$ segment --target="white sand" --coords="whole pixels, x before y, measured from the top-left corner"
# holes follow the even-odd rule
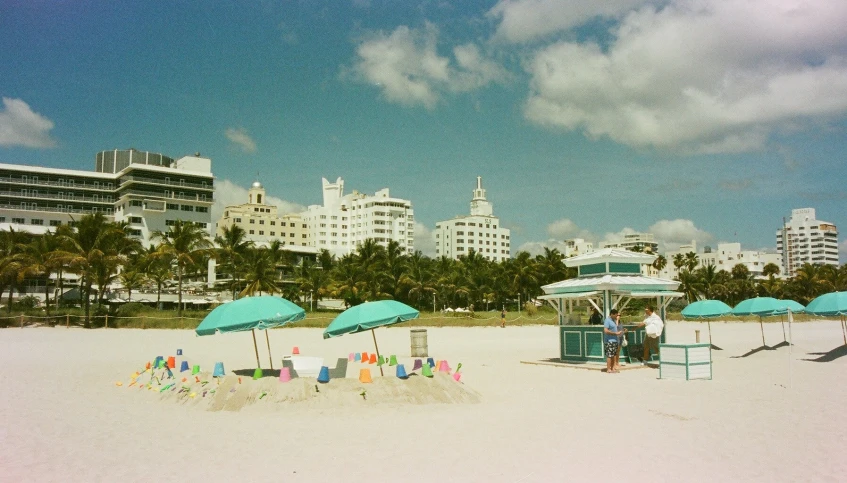
[[[838,481],[844,478],[847,462],[842,456],[847,425],[847,356],[828,363],[803,362],[812,352],[827,352],[843,343],[838,321],[794,325],[793,383],[789,386],[787,348],[732,359],[761,344],[758,324],[713,323],[714,342],[726,350],[714,353],[714,381],[658,381],[658,369],[633,370],[614,375],[600,372],[521,364],[520,360],[539,360],[558,356],[556,327],[456,328],[428,328],[430,355],[463,364],[463,388],[438,399],[402,395],[412,384],[433,383],[421,393],[441,394],[459,387],[445,376],[435,380],[379,381],[368,387],[367,401],[358,395],[359,381],[331,381],[317,397],[308,395],[314,384],[301,380],[262,399],[236,404],[230,409],[214,407],[212,397],[187,399],[128,386],[129,376],[156,355],[171,356],[180,347],[188,360],[210,371],[217,360],[223,361],[228,371],[255,367],[252,338],[246,333],[197,338],[190,331],[94,330],[55,328],[7,329],[0,331],[0,481],[478,481],[494,482],[607,481],[622,477],[634,481]],[[275,364],[296,344],[303,354],[333,358],[374,348],[369,333],[323,340],[319,329],[287,329],[270,331]],[[397,353],[410,370],[409,329],[378,329],[381,353]],[[693,342],[696,327],[706,339],[706,324],[668,323],[670,342]],[[783,340],[780,325],[765,325],[769,345]],[[267,367],[267,351],[262,333],[258,333],[263,367]],[[252,384],[273,390],[280,383],[267,379]],[[352,364],[347,374],[358,375],[359,364]]]

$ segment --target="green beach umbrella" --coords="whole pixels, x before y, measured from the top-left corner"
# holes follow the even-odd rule
[[[710,319],[727,315],[732,314],[732,307],[719,300],[702,300],[691,303],[682,310],[682,316],[687,319],[706,319],[709,333],[710,348],[716,350],[723,350],[712,343],[712,339],[710,323]]]
[[[204,318],[195,330],[196,334],[200,336],[211,335],[218,333],[245,331],[249,330],[253,332],[254,347],[258,364],[260,365],[255,335],[255,329],[268,329],[304,319],[305,315],[305,310],[284,298],[273,296],[257,296],[253,297],[246,297],[221,305],[215,309]],[[269,339],[266,331],[266,338],[272,367]]]
[[[762,317],[783,314],[787,312],[785,305],[775,298],[769,297],[757,297],[745,300],[736,305],[732,312],[735,316],[754,315],[759,317],[761,334],[762,334],[763,348],[768,350],[773,349],[766,345],[764,335]]]
[[[365,303],[351,307],[343,312],[334,319],[325,330],[323,334],[323,339],[371,330],[377,354],[380,357],[374,329],[380,327],[392,325],[401,322],[418,318],[419,311],[403,303],[393,300],[384,300]],[[380,372],[384,375],[381,365]]]
[[[847,316],[847,291],[841,292],[834,292],[822,295],[811,301],[805,308],[806,313],[818,316],[825,316],[829,317],[840,316],[842,328],[842,333],[845,345],[847,345],[847,324],[844,317]]]

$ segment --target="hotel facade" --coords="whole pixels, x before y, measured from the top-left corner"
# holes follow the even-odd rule
[[[477,185],[473,192],[470,204],[470,215],[465,215],[437,223],[435,231],[436,257],[444,256],[453,259],[457,259],[461,256],[467,256],[470,252],[474,251],[489,260],[501,262],[510,258],[510,230],[501,226],[499,218],[493,216],[493,205],[486,197],[486,190],[482,188],[482,178],[477,176]]]
[[[351,194],[344,195],[344,181],[339,176],[335,183],[330,183],[326,178],[322,178],[323,205],[310,205],[300,216],[303,222],[308,228],[310,245],[319,251],[325,249],[335,256],[340,257],[354,252],[366,239],[372,239],[382,246],[387,246],[390,241],[396,241],[404,253],[414,254],[414,212],[411,201],[390,196],[389,188],[383,188],[371,196],[354,190]]]
[[[149,246],[153,231],[165,231],[178,220],[191,221],[202,227],[211,235],[211,218],[210,209],[214,201],[214,177],[211,171],[211,160],[198,154],[175,159],[156,153],[128,149],[104,151],[96,154],[94,172],[12,164],[0,164],[0,229],[43,233],[60,225],[72,223],[84,215],[102,213],[108,220],[129,223],[132,236]]]
[[[790,219],[784,222],[782,227],[776,231],[777,251],[782,255],[784,262],[784,274],[788,276],[794,276],[798,268],[807,263],[838,266],[839,262],[838,245],[838,232],[835,224],[816,219],[816,212],[814,208],[792,209]]]
[[[245,204],[227,206],[216,224],[216,235],[222,236],[225,230],[233,226],[239,226],[245,231],[246,239],[260,246],[266,246],[278,239],[283,247],[300,250],[305,249],[312,254],[316,251],[311,248],[309,229],[299,214],[278,214],[278,206],[266,204],[266,191],[260,182],[256,181],[248,191],[248,200]]]

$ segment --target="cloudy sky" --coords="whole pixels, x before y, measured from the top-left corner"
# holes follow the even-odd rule
[[[836,223],[847,234],[847,3],[842,0],[695,0],[588,2],[582,0],[444,1],[401,2],[374,0],[207,2],[6,1],[0,20],[0,162],[92,170],[97,150],[132,147],[177,157],[199,151],[212,159],[221,202],[241,202],[250,183],[258,177],[278,204],[289,210],[321,202],[320,178],[344,177],[346,189],[370,192],[389,186],[392,195],[413,200],[420,239],[440,220],[466,213],[476,176],[480,175],[502,223],[513,230],[513,246],[537,251],[556,240],[580,236],[599,241],[633,231],[652,231],[670,247],[695,239],[702,245],[734,240],[751,249],[773,247],[775,229],[792,208],[815,207],[819,218]],[[839,235],[843,262],[847,253],[845,235]],[[430,252],[432,245],[421,239],[420,248]]]

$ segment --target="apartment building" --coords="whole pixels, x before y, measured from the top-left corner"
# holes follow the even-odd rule
[[[781,254],[784,261],[784,274],[788,276],[794,276],[798,268],[807,263],[812,264],[820,264],[837,266],[839,262],[838,245],[838,232],[835,224],[817,219],[815,208],[792,209],[791,215],[788,221],[783,220],[783,226],[776,231],[777,251]]]
[[[478,176],[476,187],[473,191],[470,206],[470,214],[458,216],[450,220],[438,222],[435,231],[436,257],[445,256],[449,258],[456,259],[473,251],[490,260],[500,262],[510,258],[510,230],[501,226],[499,218],[493,216],[493,203],[486,198],[486,191],[482,186],[482,178]]]

